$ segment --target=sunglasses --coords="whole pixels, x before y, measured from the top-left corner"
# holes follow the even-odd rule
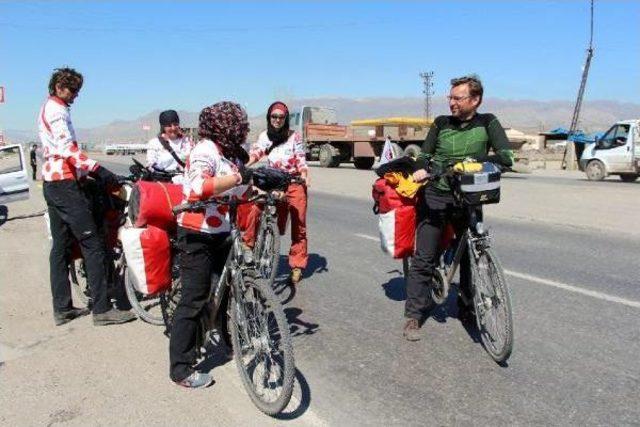
[[[283,115],[271,114],[270,117],[272,119],[279,119],[281,120],[285,118],[285,115]]]

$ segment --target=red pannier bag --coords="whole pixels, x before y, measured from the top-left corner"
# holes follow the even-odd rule
[[[165,230],[171,230],[175,228],[176,224],[175,216],[173,215],[172,208],[182,202],[183,197],[182,186],[176,184],[161,182],[138,181],[132,191],[129,202],[129,217],[133,225],[138,228],[150,225],[161,228]]]
[[[146,228],[121,228],[119,237],[122,243],[127,264],[127,271],[128,277],[132,282],[135,289],[145,295],[151,295],[165,292],[171,285],[171,250],[168,232],[152,225]]]
[[[246,231],[249,226],[249,215],[251,211],[255,205],[255,203],[242,203],[237,206],[236,217],[236,225],[238,229],[242,232]]]
[[[407,257],[413,255],[415,244],[416,220],[416,199],[404,197],[398,194],[394,187],[390,186],[384,178],[380,178],[375,181],[372,190],[372,196],[374,200],[374,211],[378,216],[378,222],[381,247],[382,251],[397,259]]]

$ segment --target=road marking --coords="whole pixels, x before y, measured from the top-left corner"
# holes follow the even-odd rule
[[[509,270],[505,270],[505,274],[515,277],[541,284],[554,287],[568,291],[577,293],[595,298],[636,308],[640,308],[640,302],[619,297],[596,291],[586,289],[576,286],[530,275]]]
[[[370,236],[365,234],[355,234],[355,236],[370,240],[376,241],[377,242],[379,241],[379,237]]]
[[[576,293],[602,300],[620,304],[635,308],[640,308],[640,302],[619,297],[596,291],[586,289],[576,286],[527,274],[509,270],[505,270],[505,274],[510,276],[553,287],[567,291]],[[374,241],[379,241],[379,238],[364,234],[355,234],[355,236]]]

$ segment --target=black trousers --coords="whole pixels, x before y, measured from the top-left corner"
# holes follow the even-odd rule
[[[228,233],[212,235],[192,231],[178,227],[178,239],[180,275],[182,287],[182,294],[175,311],[171,332],[169,348],[170,364],[170,378],[174,381],[181,381],[193,373],[197,355],[196,343],[199,330],[201,312],[209,300],[212,288],[212,283],[217,283],[226,261],[230,246]]]
[[[50,254],[50,278],[54,312],[66,311],[72,307],[72,301],[69,277],[69,252],[75,238],[78,242],[85,262],[87,277],[93,303],[93,314],[107,312],[111,308],[107,293],[104,242],[98,231],[91,211],[89,202],[76,181],[72,180],[44,182],[43,189],[44,197],[48,207],[52,240],[52,246]]]
[[[416,238],[416,249],[412,261],[407,281],[407,297],[405,305],[405,317],[422,320],[425,315],[425,311],[429,308],[430,298],[429,293],[431,281],[439,261],[440,254],[439,245],[441,237],[447,223],[452,223],[457,237],[461,236],[467,228],[469,220],[467,210],[457,206],[451,193],[445,193],[428,187],[419,199]],[[462,256],[460,266],[460,287],[465,296],[471,296],[470,277],[470,264],[468,251],[465,251]]]
[[[36,180],[37,164],[35,163],[31,163],[32,173],[32,178],[34,181]]]

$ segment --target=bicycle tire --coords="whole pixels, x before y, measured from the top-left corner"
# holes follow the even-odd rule
[[[279,262],[280,250],[280,235],[276,222],[269,221],[260,225],[258,237],[256,243],[254,256],[256,260],[256,269],[262,279],[266,279],[269,285],[272,286],[277,275]]]
[[[142,320],[147,323],[158,326],[164,324],[164,319],[161,306],[160,295],[145,295],[137,291],[134,286],[129,274],[129,270],[125,262],[121,272],[124,282],[127,297],[135,314]]]
[[[407,257],[402,258],[402,262],[403,276],[405,280],[405,284],[407,280],[411,264],[411,257],[409,256]]]
[[[89,307],[91,298],[90,290],[88,284],[87,276],[84,261],[81,257],[80,259],[76,259],[70,262],[69,267],[69,278],[72,285],[73,292],[78,300],[85,306]]]
[[[264,413],[271,416],[278,414],[289,404],[293,390],[295,369],[293,347],[288,323],[281,304],[277,299],[272,288],[263,281],[254,279],[256,274],[246,269],[241,275],[244,285],[234,286],[229,303],[229,327],[233,350],[233,357],[239,372],[244,387],[252,402]],[[266,392],[260,390],[269,389],[273,386],[279,386],[279,391],[274,399],[267,400]],[[279,373],[278,378],[272,379],[272,369]],[[245,350],[254,350],[254,354],[247,355]],[[234,295],[239,288],[243,295]],[[256,344],[267,349],[261,348],[255,349]],[[246,356],[250,357],[245,367]]]
[[[478,260],[475,259],[471,249],[470,255],[473,281],[475,290],[473,298],[477,324],[483,345],[488,354],[498,363],[503,363],[509,358],[513,350],[513,323],[511,299],[510,293],[501,264],[493,250],[489,248],[482,248],[479,252]],[[482,278],[480,262],[486,262],[487,274]],[[487,315],[492,313],[494,318],[499,313],[502,319],[492,318]]]
[[[177,263],[177,257],[173,259],[172,272],[172,284],[170,289],[160,295],[160,305],[163,322],[165,326],[165,335],[170,336],[174,316],[177,305],[181,298],[182,286],[180,278],[178,262]]]

